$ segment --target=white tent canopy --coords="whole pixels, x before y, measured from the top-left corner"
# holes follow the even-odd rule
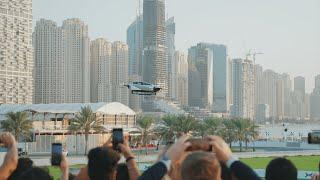
[[[76,113],[80,111],[82,107],[89,106],[90,106],[93,112],[96,113],[100,113],[110,115],[122,115],[120,114],[131,115],[133,116],[137,114],[131,109],[129,107],[117,102],[107,103],[101,102],[99,103],[74,103],[52,104],[4,104],[0,105],[0,116],[4,116],[9,112],[19,112],[24,111],[37,113],[42,114],[42,113],[55,114],[72,114]],[[0,120],[2,119],[1,117]]]

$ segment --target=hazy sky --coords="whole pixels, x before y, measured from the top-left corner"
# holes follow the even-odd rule
[[[307,78],[306,86],[308,91],[312,90],[314,86],[314,76],[320,73],[320,0],[167,0],[166,5],[168,16],[175,16],[176,26],[176,48],[185,52],[191,46],[199,42],[205,42],[218,43],[227,45],[229,56],[234,57],[245,57],[245,54],[251,49],[255,49],[265,54],[257,56],[257,63],[262,64],[265,68],[272,69],[279,73],[286,72],[294,76],[301,75]],[[33,0],[33,6],[34,22],[41,18],[51,19],[55,21],[60,25],[64,19],[76,17],[81,19],[89,25],[90,38],[104,37],[112,41],[117,40],[126,41],[126,30],[129,25],[135,18],[136,14],[137,0]]]

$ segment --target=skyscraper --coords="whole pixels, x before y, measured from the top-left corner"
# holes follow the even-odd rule
[[[294,78],[294,93],[297,99],[297,117],[300,119],[304,119],[306,117],[305,100],[305,93],[306,95],[305,88],[305,78],[301,76],[298,76]]]
[[[144,0],[143,3],[143,49],[144,53],[143,60],[143,80],[152,83],[154,83],[161,86],[162,89],[159,95],[163,97],[168,95],[168,66],[166,40],[166,35],[165,12],[165,0]]]
[[[215,112],[221,112],[225,113],[229,111],[229,90],[228,71],[227,50],[226,46],[222,45],[213,44],[207,43],[199,43],[195,46],[189,48],[189,64],[194,64],[195,68],[196,68],[200,75],[200,87],[202,106],[206,107],[210,109]]]
[[[226,46],[213,44],[214,45],[211,45],[213,52],[213,105],[212,109],[214,112],[225,113],[229,112],[229,107],[228,103],[229,101],[229,90],[230,90],[228,82],[228,75],[229,75],[228,71],[227,50]]]
[[[255,66],[254,64],[255,71],[254,69],[255,77],[255,106],[257,111],[257,109],[259,104],[264,104],[263,98],[264,94],[263,95],[264,89],[263,71],[263,67],[257,64]],[[260,107],[262,107],[261,105]]]
[[[170,17],[166,22],[166,45],[167,49],[168,69],[168,94],[169,98],[173,99],[177,99],[177,91],[176,87],[177,81],[177,63],[175,57],[175,26],[174,17]]]
[[[310,96],[310,118],[313,120],[320,120],[320,109],[319,111],[320,103],[320,75],[317,75],[315,78],[315,87],[313,91]]]
[[[201,92],[199,88],[200,86],[201,88],[201,79],[200,74],[195,65],[191,61],[190,62],[188,57],[188,59],[188,105],[192,107],[202,107],[203,105],[201,97]]]
[[[127,42],[129,49],[129,76],[132,75],[137,75],[142,76],[142,69],[143,49],[143,16],[141,15],[135,19],[135,21],[128,27],[127,32]]]
[[[263,94],[265,104],[268,104],[269,106],[270,117],[274,119],[277,117],[277,90],[278,74],[272,70],[268,69],[263,72],[264,88],[264,96]]]
[[[102,38],[99,38],[91,42],[90,49],[90,80],[91,78],[90,85],[90,96],[91,102],[110,102],[112,101],[112,97],[111,74],[111,44],[107,40]]]
[[[190,64],[193,64],[198,72],[200,76],[200,86],[197,88],[201,95],[201,99],[200,100],[202,105],[200,106],[204,107],[211,108],[213,104],[213,55],[212,50],[208,48],[208,44],[204,43],[198,43],[197,45],[190,48],[189,47],[188,53],[190,54],[189,59]],[[190,82],[188,83],[194,83],[192,82],[188,81]]]
[[[138,94],[133,94],[129,92],[129,107],[135,111],[135,112],[139,112],[142,111],[141,107],[142,103],[142,99],[141,96],[137,95]],[[129,78],[129,82],[134,82],[141,81],[141,76],[135,75],[130,75]]]
[[[298,76],[294,78],[294,91],[304,96],[306,92],[305,91],[305,78],[301,76]]]
[[[88,32],[88,26],[84,22],[79,19],[68,19],[64,21],[62,26],[63,34],[64,56],[66,72],[65,73],[65,103],[81,103],[90,102],[90,52]]]
[[[292,82],[290,78],[290,75],[285,73],[281,75],[282,83],[283,81],[284,91],[284,118],[289,118],[290,116],[290,94],[292,90]]]
[[[177,98],[181,105],[186,106],[188,106],[188,66],[187,55],[184,54],[184,53],[177,51],[175,53],[175,60],[177,63],[177,81],[175,85],[177,90]]]
[[[235,117],[248,118],[253,119],[254,113],[254,96],[253,98],[254,90],[254,68],[252,62],[248,60],[237,59],[233,59],[233,103],[231,111],[231,115]]]
[[[143,16],[139,13],[137,17],[133,23],[131,24],[127,30],[127,42],[129,49],[129,80],[130,82],[137,81],[141,81],[142,79],[143,51]],[[137,95],[129,94],[129,104],[130,108],[131,108],[136,111],[136,112],[141,111],[141,97]]]
[[[316,90],[320,90],[320,75],[317,75],[315,78],[315,88]]]
[[[62,43],[63,35],[61,27],[58,27],[56,23],[50,20],[41,19],[36,23],[35,30],[33,34],[34,58],[35,63],[34,78],[35,82],[34,103],[65,103],[65,86],[64,81],[66,69],[65,68],[65,63],[63,55]]]
[[[112,42],[111,63],[111,73],[112,91],[112,95],[113,99],[112,100],[117,102],[121,102],[122,104],[129,105],[129,92],[127,88],[124,88],[124,84],[128,83],[128,46],[121,42],[117,41],[113,43]]]
[[[18,104],[27,103],[32,103],[33,93],[33,68],[34,64],[33,60],[32,37],[32,0],[1,0],[0,3],[0,104],[5,103],[11,104],[20,103]]]

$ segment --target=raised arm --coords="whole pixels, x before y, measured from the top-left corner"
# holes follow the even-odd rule
[[[0,142],[4,144],[4,145],[8,150],[5,156],[3,163],[0,168],[0,180],[3,180],[8,179],[8,178],[16,168],[18,163],[18,154],[17,145],[14,136],[10,133],[2,133],[0,136]]]
[[[214,153],[215,153],[218,160],[226,165],[236,177],[239,180],[260,180],[260,179],[256,173],[248,166],[240,161],[234,157],[233,158],[231,150],[229,147],[222,138],[221,138],[217,136],[210,136],[208,138],[213,148]]]
[[[128,168],[130,180],[137,180],[139,178],[140,174],[140,172],[137,165],[134,154],[131,151],[128,140],[128,136],[126,136],[123,144],[119,144],[121,152],[124,156],[126,160],[126,163]]]
[[[189,138],[187,136],[183,136],[174,144],[173,144],[158,162],[152,166],[142,174],[139,180],[147,180],[151,179],[156,180],[161,180],[169,171],[171,167],[171,162],[174,163],[178,162],[184,154],[186,149],[191,145],[190,143],[185,141]]]

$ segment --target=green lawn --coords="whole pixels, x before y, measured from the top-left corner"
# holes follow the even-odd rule
[[[303,170],[318,171],[318,167],[320,160],[320,156],[296,156],[292,157],[285,157],[290,160],[294,163],[298,170]],[[246,159],[246,158],[240,160],[245,163],[251,167],[255,169],[265,169],[269,162],[274,158],[271,157],[267,157],[269,158],[250,158]]]
[[[320,156],[295,156],[293,157],[286,157],[286,158],[291,160],[296,166],[298,170],[304,170],[313,171],[317,171],[318,169],[318,165],[320,161]],[[269,157],[265,158],[247,158],[239,159],[254,169],[265,169],[267,165],[273,158],[274,157]],[[54,178],[55,180],[59,178],[60,176],[60,169],[57,167],[48,167],[50,173]],[[83,165],[74,165],[70,167],[73,168],[79,168],[85,166]]]

